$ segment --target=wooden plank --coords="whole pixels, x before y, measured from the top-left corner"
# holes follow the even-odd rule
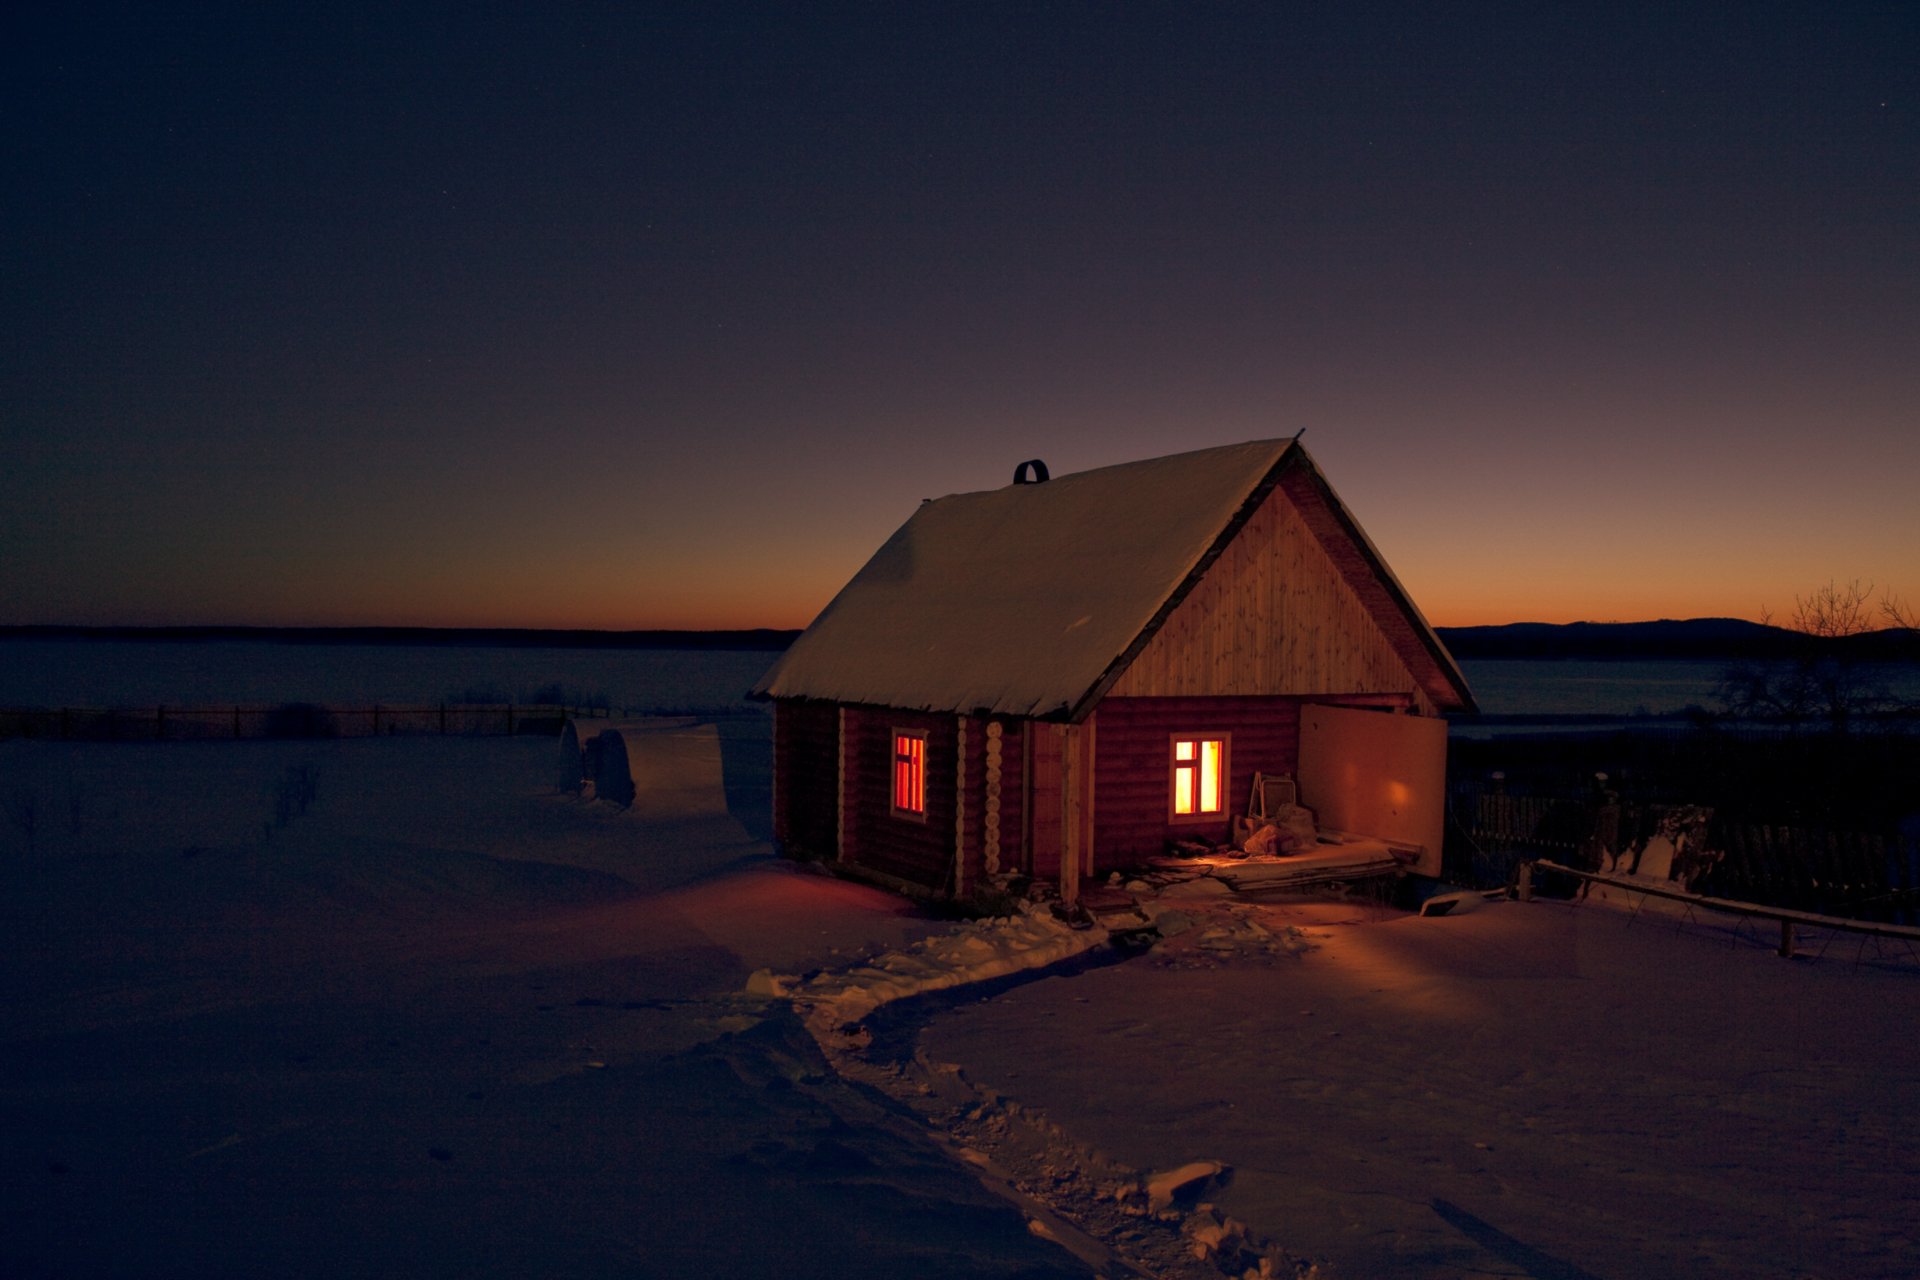
[[[1060,807],[1061,847],[1059,889],[1062,902],[1070,907],[1077,903],[1082,851],[1079,836],[1081,825],[1081,806],[1080,776],[1084,765],[1079,752],[1083,732],[1079,725],[1062,725],[1061,778],[1062,803]]]
[[[1061,813],[1063,794],[1061,772],[1062,725],[1029,723],[1027,736],[1030,744],[1027,819],[1026,825],[1029,853],[1026,871],[1037,878],[1057,875],[1059,871],[1063,831]]]
[[[1920,941],[1920,927],[1858,920],[1728,899],[1714,898],[1622,877],[1572,868],[1546,859],[1536,860],[1536,867],[1590,881],[1723,913],[1780,921],[1784,923],[1914,941]]]
[[[1164,696],[1293,694],[1332,691],[1400,692],[1430,713],[1434,707],[1394,645],[1283,491],[1276,488],[1108,692],[1113,696]]]
[[[954,876],[952,888],[956,897],[964,896],[967,890],[968,782],[967,772],[968,756],[968,723],[966,715],[956,716],[956,764],[954,776],[955,808],[953,839]]]
[[[843,706],[838,709],[836,805],[836,835],[834,855],[838,860],[853,861],[853,852],[848,843],[848,794],[847,783],[848,755],[851,748],[848,738],[850,709]]]

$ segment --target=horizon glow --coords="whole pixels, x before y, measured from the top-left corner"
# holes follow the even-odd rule
[[[615,6],[500,14],[459,31],[416,11],[289,13],[219,4],[184,22],[142,8],[34,14],[0,56],[12,117],[0,409],[0,624],[501,626],[626,629],[803,627],[925,497],[1005,485],[1022,459],[1042,457],[1056,474],[1295,430],[1434,625],[1779,614],[1823,582],[1861,580],[1911,603],[1920,595],[1920,365],[1919,108],[1906,50],[1920,45],[1920,10],[1667,7],[1631,14],[1467,16],[1387,3],[1320,13],[1119,14],[1062,8],[985,18],[909,11],[857,26],[777,9],[663,15]]]

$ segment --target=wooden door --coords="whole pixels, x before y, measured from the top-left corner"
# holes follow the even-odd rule
[[[1027,744],[1027,786],[1026,841],[1029,857],[1028,873],[1037,879],[1057,879],[1060,870],[1063,841],[1062,812],[1062,726],[1030,722],[1024,737]]]

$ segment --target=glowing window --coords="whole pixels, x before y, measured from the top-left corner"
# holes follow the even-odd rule
[[[892,772],[892,806],[894,813],[904,816],[925,819],[926,733],[895,730],[893,734]]]
[[[1195,821],[1219,817],[1225,811],[1229,738],[1202,736],[1174,736],[1171,748],[1171,816],[1176,821]]]

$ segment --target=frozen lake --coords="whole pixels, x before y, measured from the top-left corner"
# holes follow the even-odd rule
[[[713,713],[748,709],[745,693],[779,655],[767,650],[592,649],[485,646],[314,644],[245,641],[77,640],[0,639],[0,707],[270,706],[292,701],[344,706],[575,702],[602,703],[639,712]],[[1569,660],[1463,660],[1460,664],[1486,715],[1675,716],[1691,706],[1711,707],[1725,662],[1711,659]],[[1920,672],[1882,664],[1869,670],[1907,696],[1920,698]]]
[[[311,644],[254,641],[77,640],[0,639],[0,706],[49,707],[257,706],[300,701],[334,706],[429,705],[441,703],[593,703],[645,712],[716,712],[746,709],[745,693],[778,655],[766,650],[704,650],[549,648],[490,646]]]
[[[1716,689],[1729,665],[1726,659],[1672,658],[1664,659],[1501,659],[1461,660],[1459,664],[1485,716],[1668,717],[1681,716],[1693,708],[1720,709]],[[1895,695],[1920,700],[1920,671],[1908,664],[1861,664],[1860,677],[1879,684]],[[1470,723],[1457,730],[1473,733]]]

